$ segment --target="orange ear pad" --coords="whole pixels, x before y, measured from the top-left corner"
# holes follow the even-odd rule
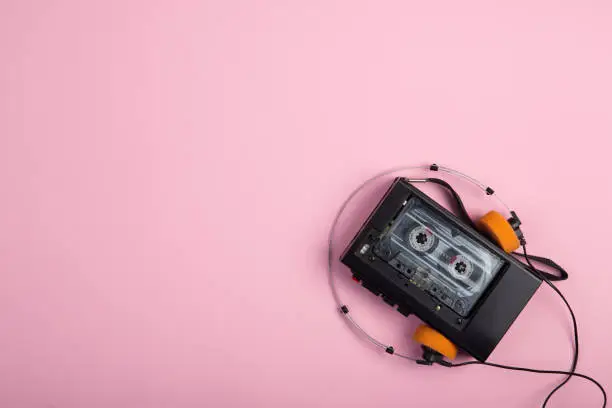
[[[457,347],[445,337],[437,331],[426,325],[420,325],[416,330],[413,336],[413,340],[439,353],[452,360],[457,356]]]
[[[494,211],[490,211],[478,220],[478,228],[496,242],[505,252],[509,253],[519,248],[520,244],[519,240],[514,230],[508,221],[498,212]]]

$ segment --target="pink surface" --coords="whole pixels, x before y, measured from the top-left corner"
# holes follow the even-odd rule
[[[428,369],[382,354],[354,336],[334,310],[325,272],[326,234],[339,203],[362,179],[389,166],[437,161],[462,170],[492,185],[521,214],[532,251],[551,256],[568,269],[572,279],[561,284],[579,319],[581,342],[580,369],[612,387],[610,343],[612,307],[610,141],[612,133],[612,3],[604,1],[433,2],[323,1],[197,2],[153,1],[1,1],[0,10],[0,406],[13,408],[132,407],[477,407],[536,407],[559,378],[511,373],[489,368]],[[542,287],[491,357],[491,361],[566,370],[570,359],[570,321],[561,303],[549,289]],[[403,350],[416,351],[408,336],[416,320],[405,319],[350,281],[347,270],[339,268],[340,288],[355,314],[369,330]],[[553,407],[599,407],[601,397],[592,385],[575,379],[554,399]],[[344,243],[384,187],[359,197],[338,236]]]

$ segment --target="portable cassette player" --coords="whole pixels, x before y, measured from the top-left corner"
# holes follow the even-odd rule
[[[355,280],[406,316],[413,314],[444,336],[452,343],[478,360],[485,361],[500,341],[542,282],[520,262],[489,240],[470,225],[444,208],[405,179],[397,177],[342,256],[341,261],[350,268]]]

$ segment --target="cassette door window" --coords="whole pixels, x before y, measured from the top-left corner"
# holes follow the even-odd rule
[[[446,221],[444,216],[417,197],[411,197],[406,203],[388,229],[384,232],[374,249],[376,254],[395,269],[406,276],[410,282],[423,291],[429,294],[463,317],[467,316],[504,264],[500,257]]]

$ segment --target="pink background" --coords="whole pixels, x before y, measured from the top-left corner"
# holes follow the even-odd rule
[[[507,372],[485,367],[425,369],[377,351],[354,335],[335,312],[325,272],[326,234],[339,204],[361,180],[389,166],[436,161],[457,168],[492,185],[522,216],[531,251],[552,257],[568,269],[572,278],[561,284],[579,319],[581,344],[580,369],[612,387],[610,343],[612,307],[610,141],[612,134],[612,3],[605,1],[439,1],[227,1],[0,1],[0,406],[13,408],[132,407],[404,407],[409,406],[536,407],[559,378]],[[542,287],[493,354],[490,361],[566,370],[570,360],[570,321],[560,301],[549,289]],[[340,289],[357,318],[373,333],[404,351],[417,351],[409,336],[417,320],[404,318],[352,282],[345,268],[337,268]],[[594,386],[574,379],[555,399],[551,407],[599,407],[601,398]],[[384,187],[384,182],[355,200],[353,215],[340,226],[340,244],[347,241]],[[474,191],[457,182],[470,204]],[[484,209],[482,202],[471,204],[475,214]]]

